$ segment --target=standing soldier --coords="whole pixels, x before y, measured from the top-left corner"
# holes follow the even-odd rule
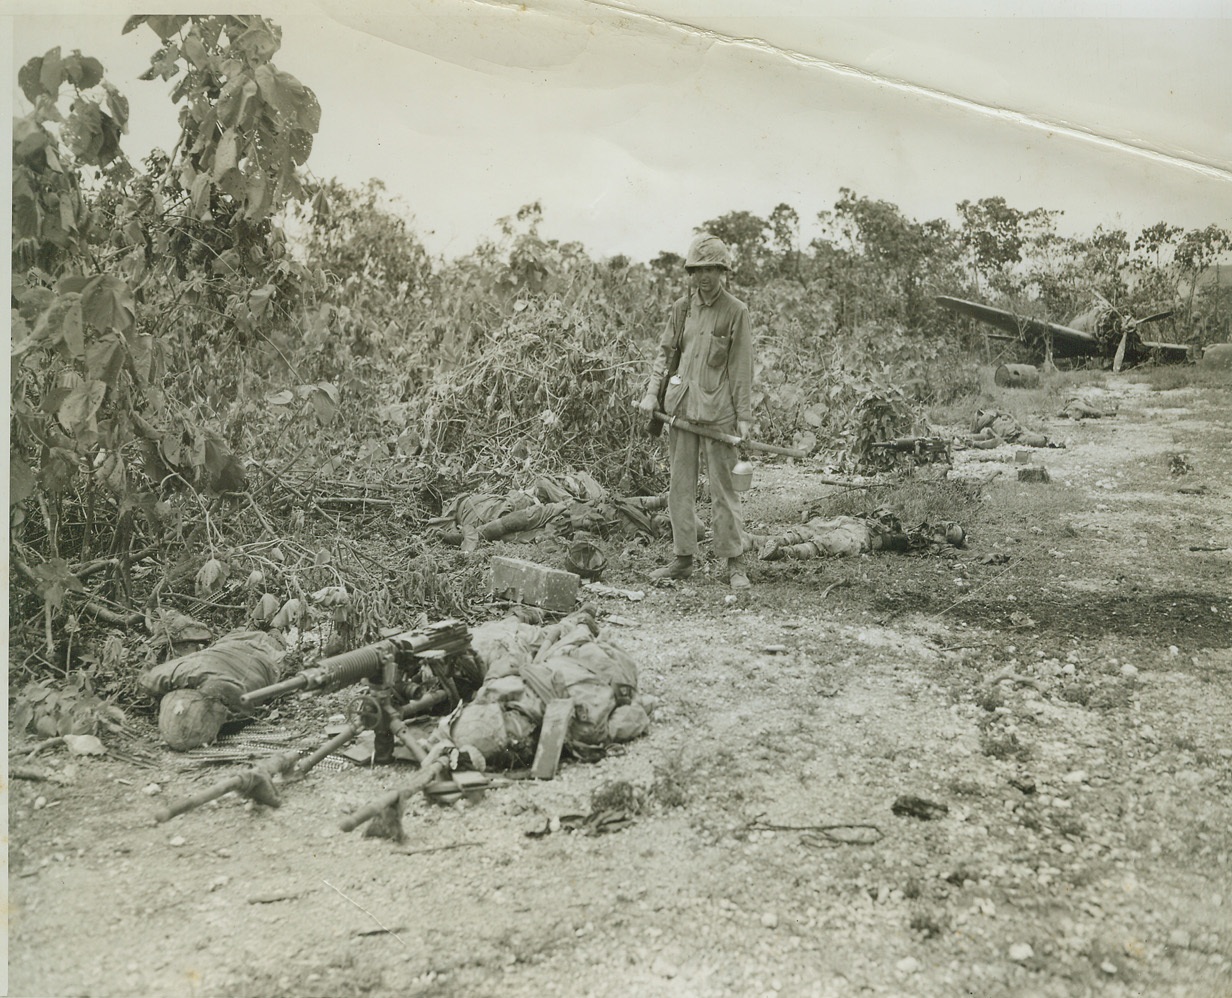
[[[752,419],[750,395],[753,364],[752,336],[747,306],[724,288],[724,278],[731,268],[728,247],[714,235],[702,234],[691,243],[685,263],[691,289],[673,304],[640,409],[649,413],[656,409],[665,377],[664,412],[703,427],[742,437],[748,436]],[[698,545],[696,503],[700,451],[704,450],[712,503],[713,552],[726,560],[730,586],[738,589],[750,587],[743,559],[743,527],[739,496],[733,487],[732,470],[738,458],[735,446],[671,427],[668,438],[670,463],[669,509],[675,560],[651,573],[651,579],[683,579],[692,574]]]

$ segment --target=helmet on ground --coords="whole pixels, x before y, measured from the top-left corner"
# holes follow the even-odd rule
[[[566,558],[566,567],[572,572],[586,579],[593,580],[599,578],[606,565],[606,558],[601,549],[594,542],[584,539],[574,541],[568,550]]]
[[[226,707],[221,700],[199,690],[182,688],[171,691],[163,697],[160,705],[159,722],[160,733],[173,750],[184,751],[211,743],[216,737],[227,715]]]
[[[686,270],[697,267],[718,266],[730,270],[731,266],[729,250],[724,242],[715,235],[704,233],[695,238],[689,248],[685,263]]]

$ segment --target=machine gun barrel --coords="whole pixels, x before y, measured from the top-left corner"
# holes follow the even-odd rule
[[[252,706],[296,690],[340,689],[366,679],[377,679],[389,657],[401,654],[414,656],[433,651],[451,654],[464,650],[469,644],[469,633],[465,624],[456,620],[446,620],[425,628],[407,631],[368,645],[322,660],[318,665],[272,685],[243,694],[240,699],[242,706]]]

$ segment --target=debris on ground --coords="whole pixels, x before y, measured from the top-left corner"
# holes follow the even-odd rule
[[[891,809],[896,816],[914,818],[920,820],[933,820],[943,817],[949,813],[948,805],[912,795],[901,795],[893,803]]]
[[[998,387],[1031,388],[1039,387],[1040,379],[1040,372],[1038,368],[1028,364],[1015,363],[998,365],[994,373],[994,382]]]
[[[1018,481],[1023,482],[1038,482],[1047,483],[1051,481],[1050,475],[1045,467],[1041,466],[1032,466],[1018,468],[1017,477]]]
[[[556,611],[568,611],[576,605],[581,580],[578,575],[522,559],[498,556],[491,558],[492,592],[498,598],[528,604]]]

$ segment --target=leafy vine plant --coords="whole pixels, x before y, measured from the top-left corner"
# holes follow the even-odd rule
[[[287,201],[305,196],[301,173],[319,125],[320,109],[313,91],[271,62],[281,43],[280,28],[260,16],[144,15],[130,18],[122,30],[151,29],[159,46],[143,79],[176,80],[170,96],[179,109],[180,136],[171,156],[157,152],[138,168],[120,150],[129,117],[129,103],[91,56],[53,49],[21,66],[17,80],[30,108],[13,122],[11,461],[10,503],[15,595],[41,599],[49,659],[54,653],[52,623],[95,560],[123,563],[138,545],[138,525],[156,539],[176,527],[162,493],[168,484],[188,485],[196,498],[242,488],[244,472],[229,443],[176,387],[200,368],[201,352],[261,334],[279,307],[288,316],[314,275],[291,259],[274,216]],[[116,571],[114,585],[127,590],[127,573]]]

